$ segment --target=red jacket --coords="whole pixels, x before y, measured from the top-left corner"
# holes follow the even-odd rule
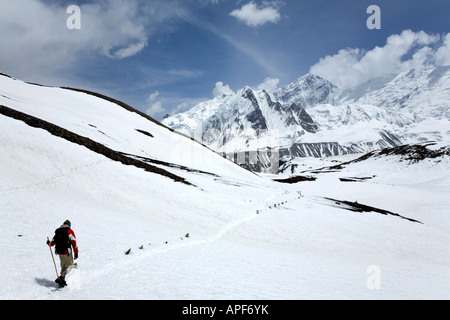
[[[76,241],[76,237],[74,231],[71,229],[67,227],[68,229],[69,239],[70,239],[74,254],[79,252]],[[53,238],[49,245],[51,247],[55,245],[54,238]],[[67,249],[65,253],[66,254],[68,254],[69,253]]]

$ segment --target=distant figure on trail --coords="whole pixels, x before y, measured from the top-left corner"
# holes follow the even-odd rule
[[[78,252],[79,252],[76,241],[76,237],[74,232],[71,228],[71,222],[68,220],[66,220],[61,227],[55,230],[55,234],[52,241],[47,240],[47,245],[51,247],[55,246],[55,253],[59,256],[60,260],[61,272],[61,276],[55,281],[61,286],[66,286],[65,277],[70,270],[68,270],[74,263],[74,259],[76,260],[78,257]]]

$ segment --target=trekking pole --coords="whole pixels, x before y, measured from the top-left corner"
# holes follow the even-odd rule
[[[58,279],[59,279],[59,277],[57,269],[56,264],[53,253],[50,246],[49,247],[51,254],[53,262],[55,267],[55,271]],[[47,237],[48,242],[49,241],[49,237]]]

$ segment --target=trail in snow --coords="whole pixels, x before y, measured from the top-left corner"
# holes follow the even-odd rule
[[[102,268],[89,273],[83,274],[83,279],[89,281],[100,278],[112,273],[115,270],[123,268],[126,269],[131,265],[139,265],[140,262],[155,256],[190,247],[211,244],[218,241],[227,235],[230,231],[234,230],[247,223],[257,218],[263,214],[270,214],[272,210],[278,208],[289,201],[299,199],[298,195],[295,197],[285,191],[284,191],[282,195],[278,195],[273,196],[267,200],[264,207],[249,215],[243,218],[230,223],[223,227],[215,234],[204,239],[194,240],[190,238],[183,237],[176,243],[161,244],[158,248],[154,248],[151,246],[141,249],[137,248],[131,248],[131,254],[125,257],[118,263],[110,263],[102,267]]]

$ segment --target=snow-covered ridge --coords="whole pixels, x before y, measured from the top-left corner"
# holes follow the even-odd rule
[[[444,145],[450,144],[450,133],[448,129],[450,122],[450,66],[433,68],[427,67],[373,79],[355,88],[343,90],[317,75],[307,74],[270,95],[263,90],[257,91],[245,86],[234,95],[228,95],[204,102],[184,113],[167,118],[162,122],[168,126],[202,141],[214,150],[228,155],[267,149],[278,150],[282,157],[292,158],[309,156],[320,157],[351,153],[367,152],[410,143],[419,143],[432,140]]]
[[[259,136],[268,132],[281,131],[279,136],[293,137],[302,135],[306,132],[315,132],[317,127],[305,110],[294,104],[287,106],[273,101],[269,94],[263,90],[256,91],[246,86],[234,95],[225,95],[200,104],[185,113],[164,119],[163,123],[176,130],[192,136],[217,150],[221,148],[227,149],[227,144],[236,144],[245,149],[252,145],[256,145]]]
[[[94,93],[76,89],[49,87],[31,84],[4,76],[0,76],[0,104],[6,107],[59,127],[63,128],[69,132],[89,139],[117,153],[133,155],[190,168],[194,170],[208,171],[210,167],[215,169],[215,163],[224,163],[223,168],[233,174],[239,174],[240,168],[197,142],[175,133],[170,129],[127,105],[113,99]],[[167,143],[173,147],[169,153],[161,146]]]
[[[192,185],[181,177],[171,173],[161,168],[156,167],[150,164],[153,160],[145,161],[136,161],[134,157],[129,157],[128,155],[118,152],[88,138],[78,135],[58,126],[29,115],[4,106],[0,104],[0,114],[9,117],[13,119],[22,121],[32,127],[39,128],[45,130],[53,135],[83,146],[92,151],[102,155],[112,160],[117,161],[125,165],[131,165],[153,173],[168,177],[175,181],[184,183],[188,185]],[[166,163],[165,165],[169,167],[173,165]]]
[[[302,108],[306,108],[322,104],[329,104],[334,105],[338,101],[342,91],[341,89],[325,79],[312,74],[306,74],[293,82],[283,87],[276,90],[273,94],[276,101],[280,101],[284,104],[290,104],[294,103]]]

